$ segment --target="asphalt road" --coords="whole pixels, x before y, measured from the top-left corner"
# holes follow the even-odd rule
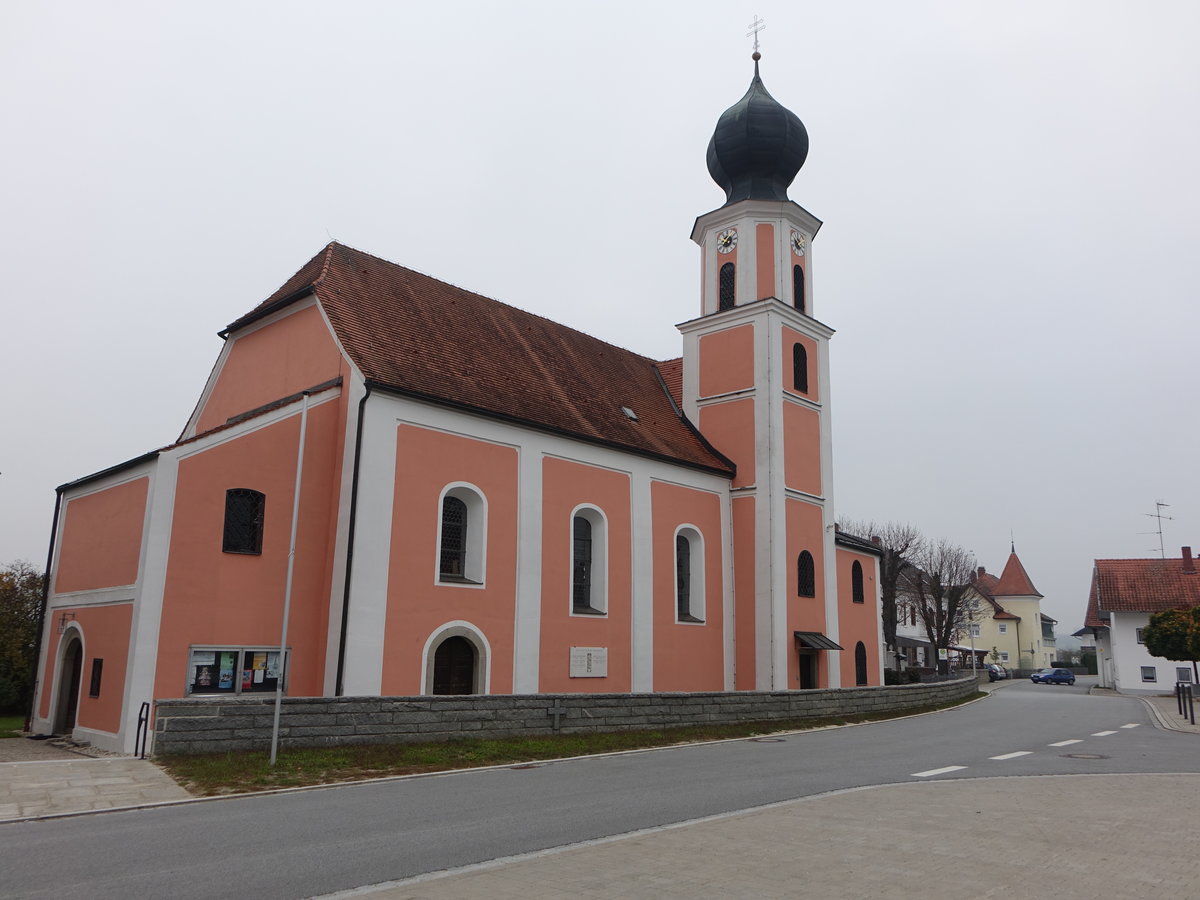
[[[66,819],[0,824],[0,897],[195,897],[252,896],[258,899],[304,897],[844,788],[942,778],[1048,774],[1200,772],[1195,736],[1156,729],[1143,703],[1130,697],[1087,695],[1088,679],[1073,686],[1012,684],[967,707],[914,718],[771,739],[746,740],[551,763],[529,768],[503,768]]]

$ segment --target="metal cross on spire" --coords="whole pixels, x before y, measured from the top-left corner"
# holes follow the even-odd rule
[[[756,55],[759,51],[759,42],[758,35],[766,26],[765,20],[762,19],[756,14],[753,21],[747,26],[750,30],[746,34],[747,37],[753,37],[753,50]]]

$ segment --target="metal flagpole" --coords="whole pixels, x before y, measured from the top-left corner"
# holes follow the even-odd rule
[[[301,490],[308,408],[309,392],[304,391],[302,404],[293,507],[286,579],[279,657],[280,665],[276,691],[273,720],[270,756],[270,765],[274,765],[276,761],[283,690],[285,677],[287,673],[286,646],[289,620]]]

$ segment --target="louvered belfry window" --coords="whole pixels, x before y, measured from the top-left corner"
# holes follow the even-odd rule
[[[796,342],[793,346],[793,371],[794,389],[803,393],[808,393],[808,359],[806,349],[802,343]]]
[[[575,516],[573,522],[573,557],[572,596],[573,608],[575,612],[585,611],[591,608],[592,530],[591,523],[582,516]]]
[[[735,304],[735,267],[733,263],[725,263],[721,268],[719,274],[719,310],[725,310],[732,309]]]
[[[803,551],[799,554],[797,565],[798,596],[805,597],[815,597],[815,570],[813,557],[809,551]]]
[[[265,494],[251,489],[231,489],[226,491],[226,500],[222,552],[256,555],[260,555],[262,551],[263,526],[265,507]]]
[[[794,307],[803,314],[806,310],[805,297],[805,284],[804,271],[802,265],[796,264],[793,268],[793,281]]]
[[[677,614],[679,618],[683,619],[691,615],[691,563],[690,559],[691,543],[687,537],[681,534],[676,536],[677,602]]]
[[[860,562],[854,561],[852,568],[852,601],[856,603],[865,603],[863,567]]]
[[[440,575],[460,578],[465,577],[466,535],[467,525],[467,507],[463,501],[453,496],[446,496],[443,501],[442,512],[440,560]]]

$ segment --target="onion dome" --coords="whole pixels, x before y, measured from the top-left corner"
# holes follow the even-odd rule
[[[755,68],[753,79],[746,94],[720,116],[707,150],[707,164],[710,175],[727,194],[727,205],[743,200],[788,200],[787,189],[806,160],[809,145],[807,132],[799,117],[783,106],[769,94],[760,78],[758,65],[759,53],[753,55]]]

